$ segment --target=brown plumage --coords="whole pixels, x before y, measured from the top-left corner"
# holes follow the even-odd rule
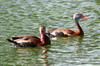
[[[44,26],[40,26],[39,30],[40,32],[40,38],[39,38],[35,36],[22,36],[12,37],[9,39],[7,39],[8,41],[14,43],[15,46],[18,47],[29,47],[42,46],[46,45],[51,44],[50,38],[45,34],[45,27]]]
[[[81,27],[81,25],[80,27],[78,20],[79,22],[79,19],[83,18],[84,19],[88,19],[88,17],[82,16],[84,15],[80,13],[76,13],[73,15],[73,19],[76,24],[76,25],[78,29],[77,30],[73,30],[65,28],[57,29],[51,29],[46,31],[46,35],[47,34],[54,37],[59,37],[57,36],[64,37],[73,36],[80,35],[84,35],[84,33]]]

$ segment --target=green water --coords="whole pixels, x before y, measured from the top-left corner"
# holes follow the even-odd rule
[[[0,66],[100,66],[100,21],[100,0],[0,0]],[[73,21],[72,20],[72,16],[75,12],[79,12],[84,13],[85,17],[86,16],[90,18],[88,20],[84,20],[82,19],[80,23],[83,29],[85,34],[84,37],[78,37],[80,36],[75,37],[63,38],[51,38],[52,44],[44,47],[46,49],[47,53],[43,53],[43,49],[41,47],[29,48],[16,48],[10,43],[6,40],[8,38],[12,36],[25,35],[34,35],[39,37],[39,31],[38,29],[40,25],[44,25],[47,29],[58,28],[67,28],[76,29],[76,27]]]

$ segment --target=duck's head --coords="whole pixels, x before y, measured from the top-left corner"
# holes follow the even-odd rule
[[[81,18],[86,19],[88,19],[88,17],[86,17],[81,13],[75,13],[73,16],[74,21],[75,19],[78,20]]]
[[[43,45],[44,43],[45,45],[46,41],[45,37],[46,38],[45,32],[46,30],[44,26],[40,26],[40,29],[39,27],[41,37],[40,38],[42,42]]]
[[[41,35],[41,33],[44,34],[46,30],[44,26],[40,26],[39,30]]]

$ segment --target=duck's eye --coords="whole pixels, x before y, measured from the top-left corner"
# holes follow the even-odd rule
[[[40,32],[45,32],[43,30]]]
[[[40,31],[43,33],[46,31],[42,30]]]
[[[80,14],[76,14],[79,16],[80,16]]]

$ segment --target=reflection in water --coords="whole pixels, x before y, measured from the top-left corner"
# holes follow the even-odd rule
[[[77,36],[73,37],[52,37],[51,40],[57,41],[61,41],[59,42],[65,44],[65,42],[67,46],[73,45],[73,49],[75,46],[74,52],[79,53],[81,53],[82,49],[82,44],[84,36]],[[71,49],[71,48],[70,47],[70,49]],[[67,50],[66,49],[66,51],[67,51]]]
[[[84,36],[77,36],[77,40],[78,38],[77,43],[77,48],[76,53],[78,53],[76,54],[81,53],[82,46],[81,48],[81,46]]]
[[[62,63],[75,63],[73,62],[77,63],[80,62],[79,58],[83,58],[84,56],[83,52],[84,54],[84,50],[83,45],[84,47],[83,42],[84,36],[77,36],[73,37],[54,37],[53,39],[57,38],[55,39],[57,40],[51,40],[53,41],[52,46],[53,44],[52,49],[51,47],[49,53],[52,55],[48,57],[50,57],[50,58],[48,61],[50,62],[48,63],[55,64],[55,62],[56,59],[59,58],[56,62],[57,64],[58,62],[58,65]],[[53,60],[49,60],[51,59],[53,59]]]
[[[42,52],[43,55],[41,56],[42,60],[43,66],[48,66],[47,56],[48,58],[47,54],[46,56],[47,50],[45,47],[42,47],[43,51]]]
[[[28,48],[18,48],[20,47],[16,48],[16,54],[17,52],[16,56],[17,55],[16,61],[17,60],[16,62],[20,63],[21,65],[25,64],[32,65],[37,65],[37,63],[43,66],[48,66],[48,64],[47,57],[48,57],[46,53],[47,53],[47,48],[46,47],[42,47]],[[42,49],[41,50],[41,48],[42,48]],[[41,55],[42,55],[42,56],[41,57]]]

